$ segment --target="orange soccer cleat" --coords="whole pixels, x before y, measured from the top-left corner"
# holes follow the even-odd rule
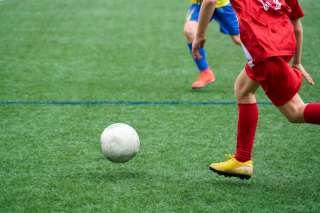
[[[213,72],[209,67],[207,70],[203,71],[201,71],[198,78],[192,85],[192,89],[200,89],[215,81],[215,76]]]

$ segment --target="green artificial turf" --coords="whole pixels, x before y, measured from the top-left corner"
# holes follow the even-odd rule
[[[260,115],[254,151],[254,177],[248,181],[218,176],[208,171],[208,166],[211,162],[223,160],[224,154],[234,152],[237,123],[237,108],[234,103],[233,82],[245,62],[241,49],[233,44],[229,38],[219,33],[217,23],[212,24],[208,33],[207,49],[210,65],[215,69],[218,81],[203,90],[193,92],[190,88],[192,82],[198,75],[188,52],[182,32],[184,19],[189,1],[154,1],[142,0],[128,1],[40,0],[5,0],[0,3],[0,212],[318,212],[320,207],[319,154],[320,138],[318,126],[289,124],[273,106],[267,104],[260,105]],[[114,164],[105,159],[100,152],[99,137],[104,128],[114,122],[124,122],[133,126],[139,134],[141,142],[141,150],[133,160],[125,164]],[[320,29],[318,25],[320,5],[315,1],[301,0],[306,15],[303,20],[305,37],[303,63],[319,84],[312,87],[304,85],[300,93],[306,101],[319,101],[320,78],[319,65]],[[266,102],[266,98],[260,90],[258,96],[259,101]],[[17,101],[17,104],[10,104],[6,101]],[[120,100],[122,104],[109,104]],[[59,105],[52,101],[63,101]]]

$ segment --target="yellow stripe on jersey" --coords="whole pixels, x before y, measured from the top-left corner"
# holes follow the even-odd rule
[[[217,0],[216,7],[217,8],[223,7],[230,3],[230,1],[228,0]],[[193,4],[196,3],[200,3],[204,0],[191,0],[191,1]]]

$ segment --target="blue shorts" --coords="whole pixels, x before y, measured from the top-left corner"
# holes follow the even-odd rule
[[[218,8],[215,9],[212,19],[213,19],[219,23],[221,32],[228,35],[239,35],[240,33],[239,29],[239,25],[237,17],[233,9],[230,4],[226,5],[226,6]],[[200,9],[201,5],[199,4],[192,4],[189,8],[187,19],[189,21],[195,21],[197,22],[199,18]]]

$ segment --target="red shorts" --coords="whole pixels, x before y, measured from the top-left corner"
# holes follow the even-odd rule
[[[293,97],[299,90],[301,86],[302,78],[301,72],[297,69],[291,67],[288,62],[290,61],[291,57],[277,57],[272,57],[268,58],[251,68],[247,64],[245,68],[246,72],[251,79],[258,82],[262,87],[265,93],[270,99],[274,105],[279,106],[283,105],[293,98]]]

